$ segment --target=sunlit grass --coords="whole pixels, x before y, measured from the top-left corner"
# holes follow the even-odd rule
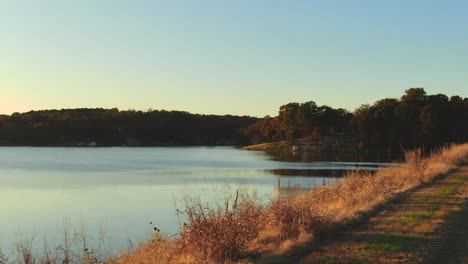
[[[417,224],[422,222],[428,219],[430,219],[434,217],[434,213],[433,212],[421,211],[419,212],[412,212],[405,215],[400,216],[393,220],[393,221],[406,224]]]
[[[399,235],[389,234],[377,234],[371,239],[373,240],[369,242],[362,247],[364,252],[369,256],[375,255],[379,254],[383,252],[399,252],[404,251],[416,243],[420,242],[421,238],[416,237],[412,236]]]

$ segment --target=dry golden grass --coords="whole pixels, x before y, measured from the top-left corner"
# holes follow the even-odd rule
[[[380,204],[400,193],[429,181],[440,175],[448,172],[459,164],[466,161],[468,150],[468,144],[446,146],[436,150],[427,158],[422,158],[422,151],[418,149],[406,152],[405,163],[400,166],[382,168],[375,173],[349,172],[343,180],[331,186],[326,186],[314,189],[306,193],[297,193],[286,196],[279,195],[267,206],[262,206],[256,198],[246,194],[238,195],[235,199],[227,200],[224,207],[208,208],[197,199],[188,199],[184,213],[187,223],[181,229],[180,238],[173,240],[164,239],[159,236],[152,241],[143,245],[133,253],[113,259],[111,263],[226,263],[238,261],[250,253],[259,253],[269,250],[280,251],[308,239],[332,232],[336,227],[350,222],[364,212],[371,210]]]
[[[230,204],[230,198],[226,199],[224,206],[215,209],[203,207],[200,201],[196,199],[186,203],[186,208],[184,215],[187,222],[182,228],[179,240],[180,249],[184,252],[189,252],[198,259],[211,260],[215,262],[224,262],[228,260],[234,260],[245,252],[245,245],[258,236],[260,218],[263,212],[263,208],[257,198],[246,193],[239,194],[238,191],[236,196],[232,201],[231,207]]]
[[[236,260],[245,253],[246,245],[258,236],[260,218],[263,212],[263,207],[258,198],[245,192],[241,193],[237,192],[236,197],[227,197],[223,205],[213,208],[207,207],[198,197],[192,198],[188,196],[185,200],[185,210],[179,212],[179,217],[185,221],[181,228],[179,237],[175,239],[167,239],[158,234],[148,243],[142,245],[131,254],[126,254],[109,261],[116,264],[125,263],[225,263]]]
[[[242,150],[261,151],[271,152],[273,153],[290,152],[293,145],[293,141],[289,140],[287,141],[282,141],[266,143],[262,143],[254,145],[246,146],[241,148]]]
[[[150,241],[146,243],[139,246],[136,250],[129,254],[127,253],[113,259],[108,262],[117,264],[138,263],[152,263],[156,264],[163,263],[172,263],[176,262],[181,263],[185,263],[194,262],[189,259],[185,256],[178,256],[179,250],[176,241],[165,238],[160,235],[155,235],[155,237]],[[186,257],[185,262],[183,257]]]

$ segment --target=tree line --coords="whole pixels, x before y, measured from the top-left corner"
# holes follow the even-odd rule
[[[387,98],[379,100],[371,105],[362,105],[353,112],[340,108],[336,109],[325,105],[320,106],[312,101],[301,103],[289,103],[281,106],[276,117],[267,116],[261,119],[247,116],[219,115],[202,115],[179,111],[152,110],[144,111],[109,109],[71,109],[32,111],[25,113],[15,113],[11,115],[0,115],[0,145],[63,146],[95,144],[99,146],[119,146],[123,145],[138,146],[209,145],[242,145],[305,138],[319,140],[326,136],[344,137],[351,138],[359,149],[389,149],[396,150],[423,145],[430,147],[452,142],[468,142],[468,99],[457,96],[449,97],[443,94],[427,95],[423,88],[410,88],[399,98]]]
[[[377,148],[382,147],[394,149],[408,148],[422,145],[430,147],[452,142],[466,142],[468,139],[468,98],[463,98],[459,96],[453,96],[449,97],[443,94],[427,95],[423,88],[412,88],[405,91],[405,94],[399,99],[388,98],[379,100],[372,105],[363,105],[355,110],[351,125],[357,136],[359,136],[359,146],[362,148]]]
[[[349,111],[339,108],[338,110],[328,106],[318,106],[313,100],[305,103],[288,103],[280,107],[278,116],[274,117],[267,116],[253,124],[243,129],[244,135],[248,137],[253,144],[273,141],[289,140],[307,137],[317,139],[321,136],[336,133],[351,133],[350,122],[353,116]]]
[[[340,108],[336,109],[328,106],[318,106],[315,102],[311,101],[304,103],[290,103],[280,106],[278,116],[274,117],[267,116],[250,125],[242,130],[244,135],[249,138],[252,143],[258,143],[296,139],[306,137],[316,140],[328,135],[333,135],[337,137],[351,137],[360,149],[385,149],[398,150],[422,145],[430,147],[452,142],[466,142],[468,138],[468,98],[463,98],[459,96],[453,96],[449,97],[443,94],[428,95],[423,88],[413,88],[406,90],[402,98],[387,98],[379,100],[371,105],[363,104],[352,113]]]
[[[209,145],[233,145],[248,144],[247,138],[240,133],[240,129],[255,122],[257,118],[245,116],[219,115],[207,115],[193,114],[181,111],[159,111],[155,110],[143,111],[120,111],[116,109],[72,109],[33,111],[0,116],[0,145],[56,146],[94,145],[101,146],[119,146],[123,145],[138,146]]]

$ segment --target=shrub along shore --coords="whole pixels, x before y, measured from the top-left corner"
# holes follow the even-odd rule
[[[156,227],[154,238],[140,245],[135,249],[110,258],[104,257],[85,247],[79,252],[71,252],[66,245],[53,252],[46,250],[44,256],[33,256],[30,245],[18,244],[18,259],[12,262],[8,261],[0,251],[0,263],[38,263],[42,264],[63,263],[109,263],[113,264],[142,263],[250,263],[266,254],[281,254],[297,246],[303,245],[321,237],[329,237],[344,227],[350,226],[373,210],[403,193],[448,173],[468,161],[468,143],[444,147],[433,151],[431,155],[424,157],[420,149],[405,152],[405,162],[399,166],[386,167],[372,173],[355,171],[350,172],[343,178],[332,185],[315,188],[305,193],[301,192],[284,195],[280,193],[266,205],[254,194],[241,192],[226,198],[222,206],[208,207],[197,197],[187,197],[184,209],[177,212],[182,222],[179,237],[169,237],[159,233]]]
[[[252,257],[271,252],[281,253],[292,247],[312,240],[317,237],[330,235],[339,228],[353,223],[368,212],[401,193],[433,180],[437,177],[448,173],[467,160],[468,152],[468,144],[461,144],[434,150],[430,156],[424,158],[420,149],[406,151],[405,162],[400,166],[383,168],[373,173],[356,171],[348,173],[342,180],[331,186],[325,186],[313,189],[306,193],[298,193],[285,196],[279,195],[264,207],[253,194],[239,193],[233,197],[228,197],[222,207],[208,208],[197,199],[187,199],[185,210],[181,211],[182,217],[185,221],[181,228],[179,237],[174,239],[158,234],[150,241],[139,246],[135,251],[114,258],[108,261],[115,264],[126,263],[225,263],[238,262],[249,263]]]

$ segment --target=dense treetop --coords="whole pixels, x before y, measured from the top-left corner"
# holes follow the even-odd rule
[[[308,137],[315,139],[328,135],[352,137],[361,149],[392,149],[396,150],[420,145],[435,146],[451,142],[463,142],[468,140],[468,99],[457,96],[448,97],[442,94],[427,95],[423,88],[412,88],[405,91],[404,95],[400,99],[388,98],[379,100],[372,105],[362,105],[351,114],[343,109],[336,109],[326,106],[318,106],[312,101],[304,103],[289,103],[280,107],[278,117],[266,117],[249,126],[242,131],[254,143],[294,139]]]
[[[94,144],[104,146],[128,145],[143,146],[174,145],[235,145],[245,143],[245,138],[239,133],[240,129],[256,121],[256,118],[244,116],[235,116],[201,115],[178,111],[120,111],[116,109],[71,109],[36,111],[19,114],[15,113],[10,116],[0,116],[0,145],[30,145],[34,146],[49,145],[81,145]]]

